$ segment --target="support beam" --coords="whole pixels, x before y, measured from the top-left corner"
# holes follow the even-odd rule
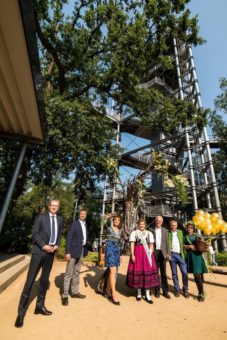
[[[23,143],[21,149],[16,165],[15,169],[10,182],[5,198],[3,204],[0,217],[0,234],[2,229],[6,216],[9,206],[13,193],[16,183],[21,167],[22,163],[24,159],[28,144],[27,143]]]

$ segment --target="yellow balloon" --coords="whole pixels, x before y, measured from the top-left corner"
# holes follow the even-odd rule
[[[225,223],[221,225],[220,231],[223,233],[227,233],[227,223],[223,222]]]
[[[211,215],[207,212],[204,213],[204,218],[206,219],[210,219]]]
[[[198,210],[195,215],[197,217],[205,216],[204,215],[204,211],[202,210]]]
[[[201,225],[205,223],[206,221],[203,215],[202,215],[198,217],[198,223]]]
[[[214,223],[215,225],[215,227],[221,231],[224,227],[225,226],[225,222],[221,219],[220,218]]]
[[[211,234],[213,231],[213,226],[211,224],[207,224],[204,230],[204,233],[207,235],[211,235]]]
[[[210,218],[212,222],[213,222],[217,221],[220,217],[218,213],[212,213]]]
[[[204,220],[201,224],[200,222],[199,228],[201,231],[202,229],[202,231],[206,229],[207,223],[206,224]]]
[[[212,234],[215,235],[218,233],[219,233],[219,229],[218,229],[215,227],[213,227],[212,230]]]
[[[197,225],[198,223],[198,218],[195,214],[195,216],[193,216],[192,221],[193,219],[193,223]]]
[[[225,233],[227,233],[227,223],[225,223],[224,232]]]
[[[217,226],[213,224],[212,227],[213,225],[213,234],[216,234],[220,232],[220,228]]]

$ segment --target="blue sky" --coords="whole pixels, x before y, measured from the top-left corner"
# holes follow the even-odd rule
[[[203,38],[208,41],[203,45],[193,48],[193,53],[195,61],[197,74],[201,93],[203,106],[207,108],[213,108],[215,98],[220,93],[219,88],[219,79],[222,77],[227,77],[227,22],[226,18],[227,10],[227,0],[191,0],[188,6],[192,13],[194,15],[198,14],[199,19],[200,33]]]

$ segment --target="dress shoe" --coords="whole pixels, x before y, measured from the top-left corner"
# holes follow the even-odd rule
[[[115,305],[118,305],[119,307],[120,303],[120,302],[113,299],[115,298],[112,297],[107,298],[109,299],[109,301]]]
[[[163,296],[168,299],[171,299],[171,297],[168,292],[163,292]]]
[[[137,301],[141,301],[142,297],[141,299],[141,296],[137,296],[136,299]]]
[[[204,302],[205,300],[204,295],[200,294],[198,296],[198,301],[200,302]]]
[[[84,295],[78,292],[79,293],[74,294],[74,293],[71,294],[71,298],[80,298],[81,299],[86,298],[86,295]]]
[[[174,294],[175,297],[180,297],[180,295],[179,291],[175,291]]]
[[[15,323],[15,327],[19,328],[22,327],[23,327],[23,317],[19,315],[18,315],[16,320]]]
[[[68,297],[64,297],[63,299],[62,297],[62,305],[67,306],[68,306]]]
[[[46,309],[46,307],[38,308],[36,307],[34,314],[48,315],[52,315],[52,312]]]
[[[184,297],[188,299],[189,298],[189,294],[188,291],[184,291],[183,293]]]
[[[144,299],[148,302],[146,303],[153,304],[153,301],[151,299],[147,299],[147,297]]]
[[[154,294],[154,295],[156,298],[160,298],[160,292],[159,291],[155,291]]]

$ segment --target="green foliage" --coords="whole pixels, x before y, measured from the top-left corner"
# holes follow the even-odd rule
[[[73,190],[73,186],[63,182],[57,181],[53,189],[43,185],[33,186],[29,186],[28,190],[15,201],[12,209],[6,220],[0,236],[1,249],[11,249],[11,251],[28,252],[32,243],[32,228],[35,217],[39,212],[45,211],[49,199],[54,198],[60,198],[60,209],[59,213],[63,216],[65,229],[67,229],[72,220],[74,196]]]
[[[204,112],[197,111],[193,105],[164,95],[159,90],[140,86],[149,80],[149,70],[160,62],[163,73],[173,69],[172,46],[172,37],[177,37],[183,42],[196,45],[203,42],[198,33],[197,17],[190,17],[190,12],[186,7],[188,0],[160,0],[138,1],[118,0],[114,1],[98,0],[77,1],[57,0],[34,1],[36,28],[39,43],[46,109],[46,137],[43,145],[29,147],[20,174],[14,198],[15,205],[8,217],[5,230],[11,231],[17,227],[21,233],[21,225],[25,225],[25,234],[29,237],[33,218],[48,196],[54,193],[67,197],[69,204],[65,202],[61,208],[68,225],[72,212],[72,203],[76,197],[80,204],[94,200],[92,195],[96,193],[97,182],[102,181],[106,174],[113,175],[113,166],[107,161],[118,157],[119,150],[110,143],[115,134],[111,121],[106,118],[106,108],[114,101],[114,111],[123,114],[137,114],[152,129],[158,127],[165,132],[173,132],[179,125],[184,126],[194,124],[201,126],[204,121]],[[15,165],[20,143],[0,141],[0,198],[4,194],[12,168]],[[73,177],[73,191],[57,192],[58,179]],[[38,190],[34,195],[34,190],[22,193],[26,183],[25,179],[29,180],[32,186],[37,184]],[[95,235],[98,219],[93,217],[92,227]]]
[[[29,149],[20,175],[21,183],[20,188],[16,191],[15,198],[22,193],[26,176],[35,184],[43,184],[52,187],[57,178],[67,178],[73,173],[75,177],[74,187],[77,198],[84,202],[88,191],[95,191],[95,184],[103,178],[104,174],[113,172],[113,168],[109,167],[107,159],[115,158],[119,151],[110,144],[115,132],[110,122],[106,117],[106,108],[114,99],[114,110],[121,114],[137,113],[151,129],[158,127],[165,131],[173,131],[180,124],[184,126],[196,123],[201,126],[204,116],[204,112],[196,112],[193,105],[165,95],[153,88],[143,88],[140,84],[149,80],[149,70],[160,62],[164,72],[173,69],[172,46],[172,38],[177,36],[181,41],[196,45],[203,42],[198,33],[197,17],[190,17],[190,12],[186,7],[188,0],[164,1],[157,0],[141,1],[118,0],[114,1],[98,0],[92,1],[34,0],[36,29],[39,40],[47,119],[46,126],[46,137],[44,145],[33,146]],[[1,164],[0,183],[0,196],[7,186],[9,170],[15,163],[18,151],[18,145],[10,146],[2,141],[0,150],[5,149],[0,157]],[[6,155],[7,162],[3,160]]]
[[[171,176],[171,180],[172,180],[175,187],[177,191],[177,193],[180,199],[182,205],[184,205],[189,202],[188,201],[187,185],[185,185],[183,181],[177,176]]]
[[[57,254],[57,258],[60,260],[64,260],[65,258],[65,251],[66,243],[66,239],[65,235],[63,235],[61,240],[61,244],[58,250]]]
[[[220,87],[221,93],[217,97],[215,101],[215,110],[211,113],[210,118],[210,124],[214,137],[218,140],[219,144],[218,146],[218,150],[214,155],[213,153],[213,158],[215,170],[219,191],[220,198],[222,209],[224,215],[223,218],[226,219],[227,217],[227,160],[227,125],[226,120],[224,116],[227,112],[227,79],[223,78],[220,81]]]
[[[85,263],[86,262],[90,262],[97,263],[98,259],[98,253],[96,252],[88,252],[88,255],[87,256],[83,258],[83,262]]]
[[[216,253],[216,261],[219,266],[227,266],[227,252],[223,253]]]
[[[197,17],[190,17],[190,12],[186,7],[188,0],[166,1],[153,0],[147,1],[126,1],[122,0],[112,1],[98,0],[96,1],[72,1],[68,7],[61,1],[56,2],[46,1],[40,5],[40,1],[35,1],[35,5],[37,21],[37,32],[40,40],[42,53],[42,69],[48,92],[64,94],[68,99],[74,100],[78,98],[89,103],[91,112],[95,101],[99,111],[105,114],[105,105],[114,99],[115,109],[118,113],[136,113],[147,119],[151,128],[158,126],[164,131],[173,129],[181,122],[183,126],[193,124],[204,115],[198,112],[196,118],[194,105],[163,95],[158,89],[141,87],[141,82],[145,82],[149,77],[149,70],[160,62],[164,71],[173,69],[172,42],[173,37],[178,37],[181,41],[196,45],[203,42],[198,33],[198,23]],[[67,8],[71,10],[71,15],[65,14]],[[170,124],[165,124],[167,118]]]

